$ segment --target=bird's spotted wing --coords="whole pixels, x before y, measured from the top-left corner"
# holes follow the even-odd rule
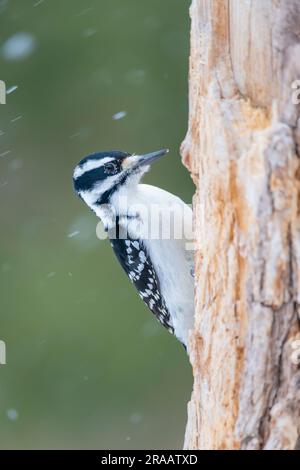
[[[120,263],[128,276],[135,286],[138,291],[140,296],[161,324],[165,327],[173,334],[174,330],[171,321],[170,315],[161,294],[159,282],[157,275],[143,244],[141,240],[123,239],[117,239],[115,238],[110,240],[115,253]]]

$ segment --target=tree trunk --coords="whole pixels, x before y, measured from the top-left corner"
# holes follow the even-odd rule
[[[195,225],[197,240],[195,290],[196,301],[195,328],[190,338],[191,358],[194,376],[194,388],[188,408],[188,420],[185,441],[186,449],[295,449],[300,432],[300,333],[299,324],[300,282],[300,112],[298,84],[295,80],[300,79],[300,0],[193,0],[191,7],[191,38],[189,112],[189,129],[182,147],[183,161],[190,171],[197,188],[194,200]]]

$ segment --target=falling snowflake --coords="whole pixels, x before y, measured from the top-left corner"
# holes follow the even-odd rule
[[[125,116],[126,118],[127,112],[125,111],[121,111],[117,113],[112,116],[113,120],[119,120],[124,118]]]
[[[6,40],[2,47],[3,57],[7,60],[19,60],[24,59],[28,57],[32,54],[36,47],[36,39],[32,34],[24,32],[20,32],[15,34]]]

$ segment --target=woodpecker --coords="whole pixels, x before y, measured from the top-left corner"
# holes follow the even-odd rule
[[[79,196],[101,220],[108,235],[112,247],[118,260],[143,300],[161,324],[179,339],[188,351],[188,336],[194,321],[194,300],[192,222],[192,209],[175,195],[157,187],[141,183],[141,179],[154,161],[168,153],[168,148],[148,154],[139,155],[118,151],[109,151],[94,153],[82,159],[74,169],[73,180],[75,191]]]

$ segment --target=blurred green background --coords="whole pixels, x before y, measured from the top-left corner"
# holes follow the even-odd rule
[[[108,149],[142,152],[170,146],[171,154],[153,168],[145,180],[175,193],[188,202],[192,200],[193,186],[188,174],[181,164],[178,149],[187,128],[187,89],[189,34],[188,1],[174,0],[0,0],[0,79],[5,81],[8,89],[7,104],[0,106],[0,204],[1,208],[0,283],[0,338],[7,343],[7,365],[0,367],[0,448],[94,448],[151,449],[181,448],[183,441],[186,418],[186,405],[191,393],[192,381],[191,370],[183,347],[160,326],[144,305],[119,266],[107,241],[98,240],[94,231],[98,220],[75,195],[72,188],[73,166],[87,153]]]

